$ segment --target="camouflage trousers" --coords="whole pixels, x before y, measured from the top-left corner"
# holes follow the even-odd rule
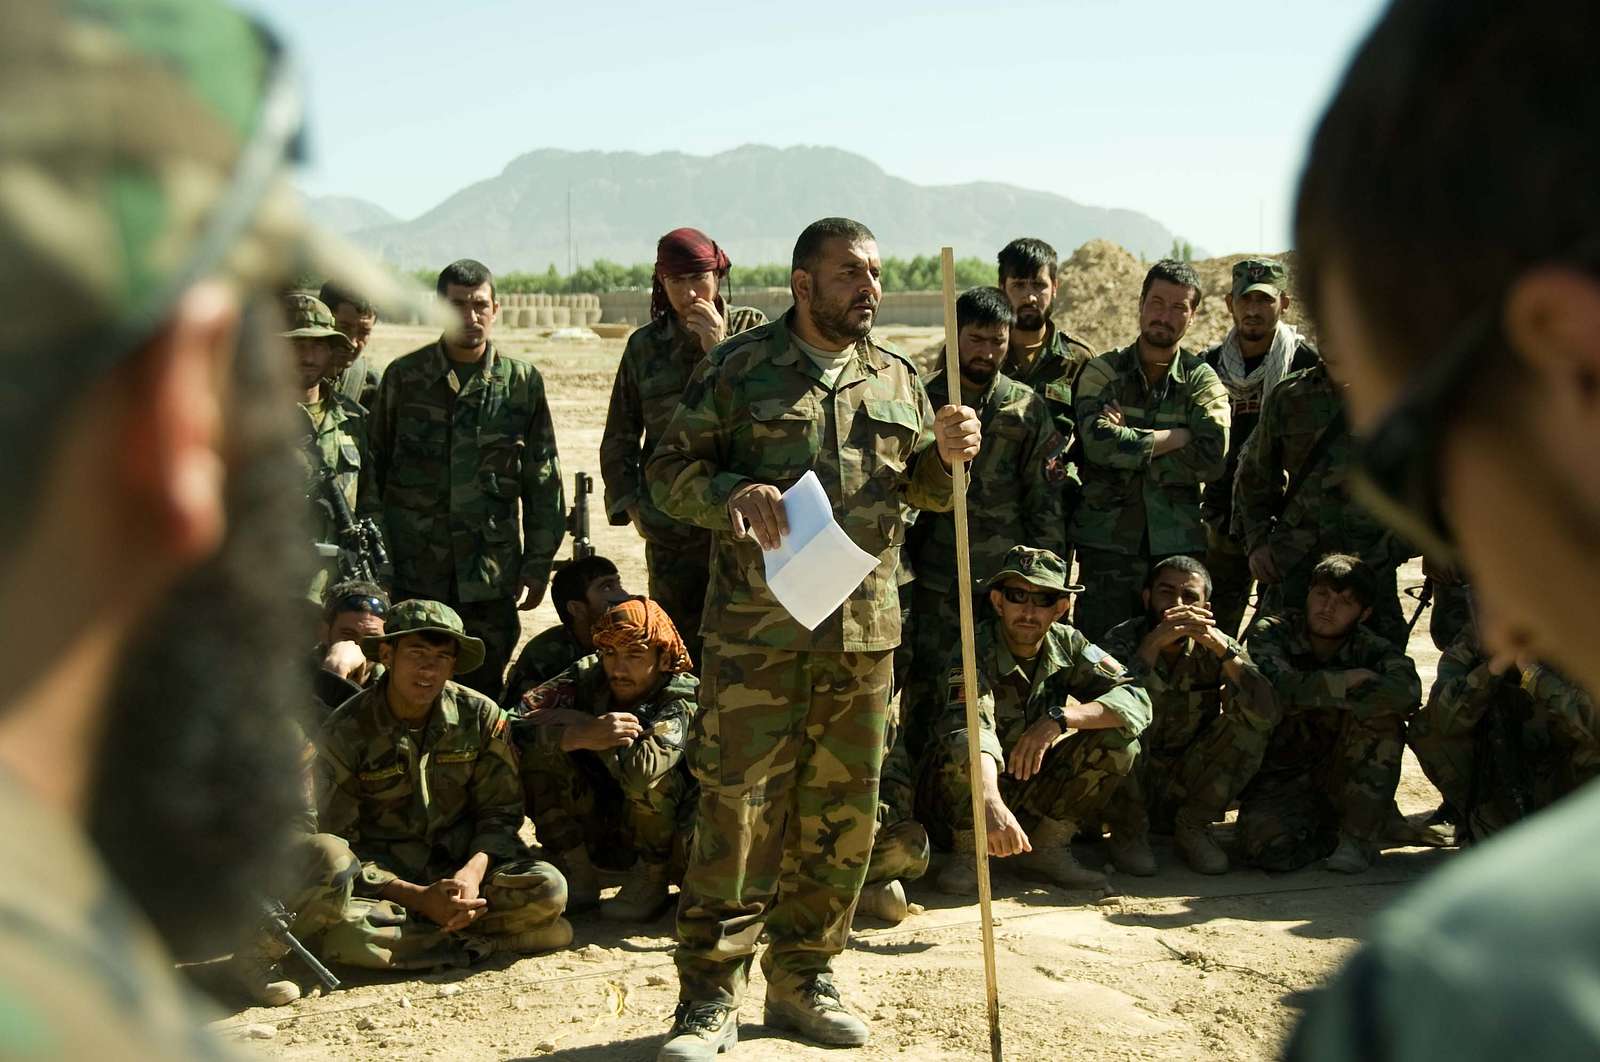
[[[504,688],[505,673],[521,634],[521,620],[514,596],[486,601],[465,603],[454,600],[444,601],[461,617],[466,634],[484,641],[485,657],[481,666],[470,672],[453,675],[454,681],[480,692],[498,703]],[[433,596],[396,588],[392,596],[395,602],[415,598],[429,598]]]
[[[737,1005],[764,925],[770,942],[762,962],[769,984],[790,986],[829,969],[833,956],[843,950],[873,844],[892,670],[891,653],[804,653],[736,645],[708,635],[702,673],[701,706],[689,744],[689,759],[700,790],[689,864],[684,877],[677,916],[680,998]]]
[[[1472,621],[1470,587],[1464,583],[1452,584],[1436,584],[1429,620],[1429,629],[1432,642],[1441,653],[1446,651]]]
[[[1033,830],[1042,818],[1075,825],[1096,819],[1133,767],[1139,751],[1139,741],[1120,728],[1075,731],[1047,751],[1040,772],[1024,782],[1003,771],[998,780],[1001,796],[1025,830]],[[972,820],[971,793],[968,768],[939,747],[926,760],[919,779],[917,798],[918,819],[926,825],[934,843],[950,848],[955,828],[969,828]]]
[[[304,834],[293,843],[288,857],[292,865],[287,880],[291,882],[290,890],[280,899],[292,918],[290,929],[294,936],[314,952],[323,933],[344,920],[351,914],[354,883],[360,872],[360,862],[343,839],[331,834]],[[254,953],[275,960],[288,955],[289,947],[271,933],[264,930],[246,946]]]
[[[1405,722],[1396,714],[1360,719],[1352,711],[1314,710],[1288,714],[1274,731],[1263,768],[1242,794],[1236,833],[1243,863],[1270,871],[1293,871],[1332,853],[1342,834],[1360,844],[1370,856],[1376,853],[1400,777],[1405,741]],[[1297,754],[1286,757],[1273,756],[1284,745],[1293,745]]]
[[[947,590],[932,589],[911,583],[912,618],[909,657],[901,700],[902,708],[900,743],[906,747],[910,762],[920,762],[926,755],[935,723],[945,710],[948,687],[945,680],[952,651],[960,645],[959,596],[954,586]],[[983,615],[991,608],[982,596],[975,600],[975,609]]]
[[[470,965],[493,952],[491,937],[528,931],[552,923],[566,908],[567,882],[556,868],[542,861],[525,859],[506,862],[493,868],[482,883],[481,896],[487,900],[487,911],[465,930],[449,933],[425,918],[387,900],[360,898],[353,900],[345,919],[325,932],[319,951],[322,960],[361,968],[415,970]]]
[[[1114,834],[1127,837],[1139,836],[1151,831],[1170,833],[1178,810],[1189,809],[1201,822],[1219,821],[1258,772],[1270,741],[1271,726],[1229,708],[1217,713],[1214,707],[1208,718],[1187,720],[1162,719],[1172,705],[1163,700],[1157,702],[1157,723],[1140,738],[1141,751],[1129,773],[1107,803],[1103,818]],[[1164,738],[1163,730],[1179,739]],[[1162,725],[1170,720],[1179,726]]]
[[[1217,627],[1229,636],[1238,637],[1245,614],[1249,606],[1254,579],[1248,564],[1248,555],[1242,541],[1208,525],[1207,530],[1208,545],[1204,561],[1213,583],[1210,605]]]
[[[1406,619],[1400,605],[1396,568],[1374,568],[1378,587],[1376,601],[1366,625],[1373,631],[1403,650],[1407,644]],[[1279,613],[1288,608],[1303,609],[1309,592],[1311,573],[1318,558],[1295,567],[1281,582],[1260,587],[1256,616]]]
[[[683,845],[693,823],[695,785],[686,764],[681,762],[653,784],[626,783],[617,775],[615,755],[584,750],[565,752],[559,746],[561,727],[538,727],[533,740],[522,742],[521,774],[527,806],[540,845],[551,852],[566,852],[582,845],[601,865],[628,865],[635,855],[647,863],[672,863],[676,840]]]
[[[709,582],[710,537],[707,533],[697,549],[664,545],[648,541],[645,545],[649,597],[658,602],[672,620],[683,639],[696,668],[700,668],[703,644],[700,632],[703,616],[705,595]]]
[[[886,753],[881,770],[876,828],[866,882],[876,884],[896,879],[908,881],[922,877],[928,868],[931,852],[927,830],[914,818],[915,776],[900,728],[891,724],[886,739]]]
[[[1076,598],[1071,623],[1093,643],[1098,643],[1111,628],[1144,612],[1141,594],[1150,567],[1167,555],[1126,554],[1080,546],[1077,553],[1079,567],[1076,580],[1085,588]]]

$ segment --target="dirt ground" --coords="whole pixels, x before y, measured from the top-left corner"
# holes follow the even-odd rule
[[[1372,917],[1455,852],[1447,850],[1391,848],[1368,873],[1349,879],[1313,867],[1287,876],[1242,870],[1212,879],[1188,871],[1164,839],[1155,839],[1161,873],[1146,880],[1113,875],[1121,895],[1105,900],[1021,883],[994,864],[1003,1045],[1010,1059],[1038,1059],[1069,1050],[1075,1058],[1254,1059],[1273,1057],[1293,1025],[1305,993],[1319,985],[1362,938]],[[216,1023],[223,1035],[262,1057],[303,1060],[555,1058],[587,1062],[653,1059],[676,1000],[669,914],[639,931],[625,932],[592,915],[576,917],[574,951],[528,958],[495,957],[479,968],[414,977],[349,975],[346,988],[284,1008],[241,1010]],[[836,968],[841,991],[872,1025],[873,1041],[850,1058],[972,1059],[988,1053],[977,905],[960,905],[919,881],[907,891],[924,909],[896,928],[862,918]],[[621,341],[556,342],[512,332],[502,346],[535,359],[546,377],[567,483],[578,469],[598,476],[596,452]],[[757,972],[743,1008],[742,1045],[733,1057],[752,1060],[822,1058],[829,1054],[770,1032],[760,1025],[762,984]],[[645,587],[642,547],[630,529],[609,527],[598,516],[593,530],[598,549],[618,563],[628,587]],[[1412,817],[1431,811],[1438,797],[1408,754],[1398,804]],[[431,338],[420,330],[383,326],[374,342],[381,359],[412,349]],[[1410,645],[1427,688],[1437,659],[1423,618]],[[910,351],[937,340],[929,329],[890,336]],[[525,620],[525,636],[556,622],[548,602]],[[1104,854],[1080,845],[1080,859],[1098,865]],[[1415,565],[1402,573],[1402,586],[1421,582]]]

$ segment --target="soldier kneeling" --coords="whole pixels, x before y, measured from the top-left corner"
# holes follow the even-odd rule
[[[576,911],[599,903],[599,881],[592,859],[631,853],[637,858],[619,893],[600,910],[609,921],[640,922],[655,920],[668,905],[668,888],[675,863],[681,875],[697,791],[683,754],[688,727],[697,709],[698,680],[689,672],[693,664],[677,629],[655,601],[637,597],[612,607],[593,624],[591,636],[597,652],[525,695],[514,730],[523,755],[522,779],[539,842],[554,852],[569,881],[571,907]]]
[[[1064,562],[1051,551],[1015,546],[987,585],[995,615],[979,626],[976,636],[983,787],[990,855],[1011,858],[1021,874],[1068,888],[1104,888],[1106,876],[1077,864],[1069,845],[1080,823],[1094,819],[1135,762],[1139,734],[1151,722],[1151,701],[1120,663],[1061,620],[1070,603]],[[950,673],[947,711],[936,730],[932,753],[920,777],[918,818],[929,824],[970,822],[971,808],[962,670],[957,665]],[[954,856],[936,879],[940,890],[957,896],[976,893],[975,831],[957,827],[952,838]]]

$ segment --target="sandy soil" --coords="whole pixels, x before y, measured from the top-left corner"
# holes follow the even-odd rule
[[[1294,1022],[1305,992],[1323,981],[1361,939],[1372,916],[1454,852],[1428,849],[1391,848],[1368,874],[1349,879],[1314,868],[1283,876],[1241,870],[1216,879],[1193,874],[1158,837],[1159,874],[1150,880],[1113,876],[1122,895],[1103,901],[1015,881],[997,864],[995,883],[1002,1026],[1007,1057],[1030,1060],[1069,1050],[1077,1058],[1254,1059],[1274,1056]],[[517,960],[497,956],[481,967],[421,977],[349,976],[346,988],[284,1008],[239,1010],[217,1025],[250,1053],[288,1060],[547,1057],[574,1060],[647,1060],[654,1056],[676,1000],[669,915],[635,933],[623,932],[593,916],[575,918],[575,951]],[[850,1058],[969,1059],[987,1054],[978,912],[917,882],[908,891],[926,909],[893,928],[862,918],[836,968],[842,992],[873,1026],[873,1042]],[[580,468],[598,477],[596,451],[620,341],[558,343],[512,332],[505,347],[535,356],[547,380],[567,479]],[[741,1060],[821,1058],[827,1053],[772,1034],[759,1024],[762,987],[758,973],[743,1010]],[[596,521],[593,533],[600,551],[616,560],[629,586],[644,587],[642,548],[632,532]],[[1438,797],[1408,755],[1398,802],[1412,816],[1432,810]],[[428,340],[420,330],[382,327],[374,347],[385,358]],[[1437,659],[1423,618],[1411,647],[1426,685],[1431,683]],[[547,603],[525,620],[525,635],[556,621]],[[896,340],[912,351],[927,345],[935,334],[909,331]],[[1080,859],[1098,865],[1104,853],[1080,845]],[[1402,586],[1421,582],[1414,566],[1402,574]]]

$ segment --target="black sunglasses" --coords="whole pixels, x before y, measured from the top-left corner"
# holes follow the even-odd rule
[[[1055,591],[1026,590],[1016,587],[1007,586],[999,588],[1006,601],[1015,604],[1028,603],[1037,607],[1046,608],[1052,607],[1060,601],[1065,595]]]
[[[341,598],[334,604],[331,614],[335,615],[345,612],[366,612],[381,618],[385,616],[388,610],[388,606],[382,599],[369,595],[348,595]]]

